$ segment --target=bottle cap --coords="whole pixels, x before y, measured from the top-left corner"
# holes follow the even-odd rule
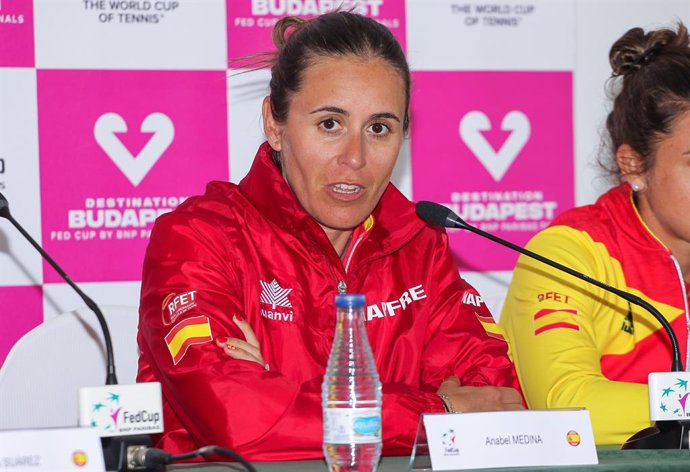
[[[362,294],[338,294],[335,299],[336,307],[341,308],[361,307],[365,306],[365,296]]]

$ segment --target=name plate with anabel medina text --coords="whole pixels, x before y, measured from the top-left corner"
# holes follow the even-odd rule
[[[599,464],[588,411],[584,409],[553,410],[532,410],[443,414],[424,414],[423,419],[433,471],[500,467],[574,465]]]

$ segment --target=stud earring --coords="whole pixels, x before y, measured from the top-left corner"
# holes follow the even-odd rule
[[[634,192],[638,192],[640,189],[641,188],[639,184],[635,183],[633,184],[632,185],[632,189]]]

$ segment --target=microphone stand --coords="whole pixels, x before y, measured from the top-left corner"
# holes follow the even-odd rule
[[[563,272],[617,295],[625,300],[646,310],[659,322],[667,334],[672,347],[672,372],[684,372],[677,338],[670,324],[654,306],[639,297],[611,286],[515,244],[484,231],[469,224],[449,209],[434,202],[420,201],[416,206],[418,215],[424,220],[436,225],[453,228],[465,229]],[[689,449],[690,420],[672,420],[670,421],[656,421],[654,426],[644,429],[633,435],[623,444],[622,449]]]
[[[81,298],[89,309],[95,314],[102,330],[106,349],[106,358],[107,366],[106,385],[118,385],[115,371],[114,356],[111,335],[105,318],[97,304],[80,289],[69,276],[47,253],[16,220],[10,213],[9,204],[5,196],[0,192],[0,217],[9,220],[12,224],[22,235],[41,255]],[[151,438],[147,435],[102,437],[101,441],[106,469],[124,472],[128,469],[128,459],[127,452],[130,447],[137,446],[151,446]]]
[[[97,304],[80,289],[64,271],[15,219],[10,213],[9,206],[7,199],[0,192],[0,217],[7,219],[40,254],[80,297],[86,305],[96,316],[103,332],[106,349],[107,372],[105,385],[117,385],[117,380],[115,370],[113,349],[111,336],[105,318]]]

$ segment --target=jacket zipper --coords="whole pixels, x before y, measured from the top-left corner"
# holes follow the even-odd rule
[[[355,251],[356,251],[357,247],[363,239],[364,238],[364,234],[360,234],[360,235],[353,245],[353,246],[350,252],[349,252],[347,260],[344,267],[346,273],[347,273],[351,262]]]
[[[687,293],[683,276],[678,262],[674,256],[670,255],[672,261],[673,261],[676,272],[680,283],[683,296],[685,314],[686,324],[686,332],[687,336],[686,345],[686,349],[685,370],[688,371],[690,366],[688,364],[690,361],[690,314],[688,308],[688,304]]]
[[[344,266],[344,270],[347,275],[347,273],[355,251],[363,239],[365,234],[361,234],[354,243],[352,248],[349,252],[347,259]],[[340,279],[337,285],[338,290],[338,294],[345,294],[347,290],[347,285],[344,280]]]

